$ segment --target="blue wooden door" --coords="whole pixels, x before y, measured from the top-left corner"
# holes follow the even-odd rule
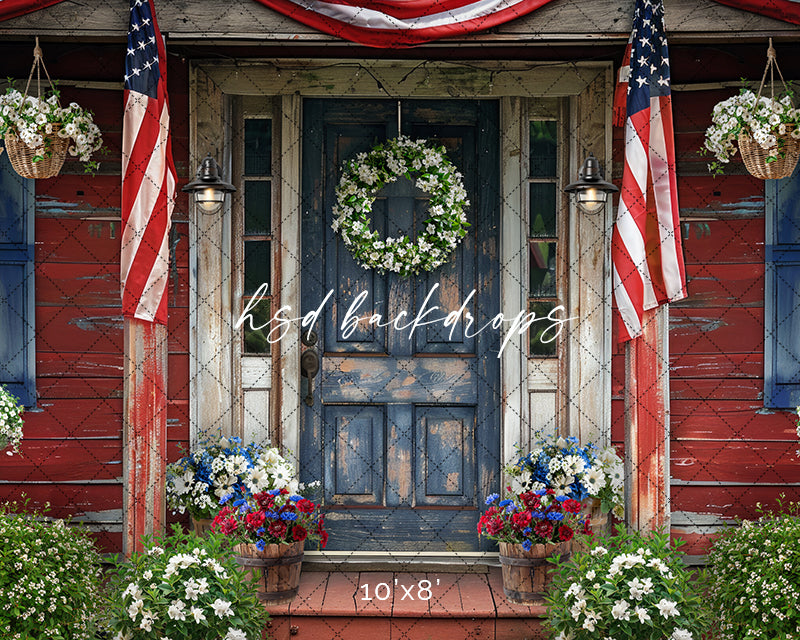
[[[499,333],[491,328],[474,336],[460,321],[454,331],[440,323],[420,327],[413,333],[362,324],[348,336],[341,323],[357,295],[367,292],[356,312],[362,317],[377,313],[389,320],[404,311],[413,318],[431,291],[426,308],[441,307],[425,318],[432,319],[458,310],[467,299],[466,309],[482,327],[499,312],[499,160],[498,103],[491,101],[402,101],[401,131],[410,137],[432,139],[445,146],[449,157],[462,173],[471,204],[468,210],[469,232],[444,266],[409,279],[360,268],[331,226],[336,187],[344,161],[399,133],[396,100],[344,100],[310,99],[303,106],[302,313],[314,311],[330,290],[334,290],[317,323],[321,369],[313,384],[313,406],[302,405],[300,452],[301,480],[321,480],[330,539],[329,550],[472,551],[485,548],[476,535],[476,524],[486,496],[499,489],[500,452]],[[426,195],[405,178],[381,190],[373,206],[372,227],[384,235],[410,234],[413,239],[426,214]]]

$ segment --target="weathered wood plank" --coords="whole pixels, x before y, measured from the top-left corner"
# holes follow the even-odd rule
[[[680,378],[761,378],[763,374],[763,353],[718,353],[697,354],[689,352],[685,353],[678,353],[672,352],[670,358],[671,381]]]
[[[119,264],[120,256],[120,244],[121,224],[118,211],[116,220],[84,220],[61,218],[52,218],[37,216],[35,224],[36,244],[36,264],[46,262],[58,262],[104,264]]]
[[[711,220],[700,221],[684,220],[682,225],[683,229],[683,244],[686,264],[690,264],[749,263],[764,263],[764,220],[760,218],[749,219]]]
[[[225,93],[249,95],[274,95],[296,93],[306,96],[333,97],[344,95],[355,97],[394,95],[418,98],[439,98],[443,95],[467,98],[517,96],[522,92],[528,95],[547,95],[551,97],[577,95],[598,78],[603,79],[608,68],[608,63],[584,62],[541,65],[536,63],[495,61],[464,64],[434,61],[424,66],[411,67],[404,61],[370,60],[330,60],[326,67],[303,60],[284,60],[279,67],[257,63],[219,63],[203,65],[203,71],[213,78],[216,87]],[[380,78],[382,90],[376,85],[375,77]]]
[[[20,448],[22,453],[6,458],[3,463],[3,479],[14,482],[39,481],[48,481],[52,482],[82,480],[118,480],[122,471],[122,444],[120,438],[95,440],[55,439],[35,439],[23,438]]]
[[[38,306],[66,306],[70,305],[84,307],[120,307],[120,274],[119,264],[88,264],[38,263],[35,270],[36,284],[36,298]]]
[[[760,486],[756,485],[738,486],[678,485],[671,485],[671,501],[673,509],[696,514],[712,514],[719,517],[730,518],[738,517],[751,519],[757,517],[757,507],[759,503],[767,507],[776,504],[777,497],[784,493],[786,501],[800,501],[800,486]]]
[[[717,406],[717,400],[742,400],[752,404],[758,408],[763,408],[763,403],[760,402],[763,389],[763,382],[760,378],[751,380],[739,378],[729,379],[721,378],[679,379],[671,379],[670,390],[670,396],[673,403],[677,401],[708,401],[710,406]],[[675,413],[674,406],[671,412]]]
[[[669,384],[667,326],[667,310],[662,307],[645,313],[642,319],[642,336],[626,344],[625,426],[625,471],[630,483],[626,496],[626,521],[637,530],[657,529],[669,524],[668,481],[671,473],[668,442],[669,436]]]
[[[120,308],[96,307],[38,307],[36,311],[36,323],[37,349],[45,351],[88,353],[97,352],[122,352],[122,317]]]
[[[163,534],[165,524],[165,473],[167,450],[167,328],[162,325],[136,319],[124,318],[124,352],[125,358],[123,424],[123,452],[122,459],[124,526],[123,552],[127,555],[142,551],[142,536]]]
[[[379,368],[359,357],[325,356],[319,379],[320,389],[329,402],[365,402],[374,403],[397,402],[428,402],[475,403],[478,383],[474,370],[474,366],[468,359],[441,357],[419,358],[399,358],[387,359],[384,366]]]
[[[784,411],[769,412],[763,408],[762,399],[744,400],[734,400],[720,399],[721,393],[716,397],[705,400],[672,400],[671,405],[672,441],[689,439],[744,441],[771,440],[797,443],[796,424],[796,414]],[[754,382],[754,388],[762,385]]]
[[[40,402],[55,399],[122,399],[122,378],[116,378],[102,377],[98,378],[90,377],[38,377],[36,384],[37,392]]]
[[[691,353],[695,354],[706,353],[753,353],[763,351],[764,336],[763,329],[763,308],[718,308],[696,309],[675,308],[670,310],[670,350],[672,354]]]
[[[22,492],[29,498],[28,509],[42,510],[47,503],[51,507],[47,514],[53,517],[63,518],[76,516],[86,513],[118,512],[122,502],[122,487],[121,483],[101,484],[86,484],[82,485],[58,483],[37,484],[0,483],[0,501],[19,500]]]
[[[762,307],[764,303],[764,263],[734,264],[721,264],[711,263],[704,265],[690,264],[686,266],[687,276],[688,297],[677,303],[672,303],[670,308],[725,307]]]
[[[795,453],[797,442],[739,441],[671,441],[671,476],[679,480],[699,482],[718,481],[722,482],[763,483],[800,483],[800,469],[799,460]]]
[[[78,219],[92,219],[101,218],[120,221],[121,183],[119,175],[107,175],[65,174],[50,180],[45,188],[37,190],[36,207],[36,216]]]
[[[680,211],[682,220],[699,218],[728,219],[764,218],[764,181],[749,175],[725,176],[715,178],[709,175],[678,176],[678,188],[680,196]]]
[[[165,0],[157,7],[161,32],[172,38],[209,39],[236,38],[327,41],[336,39],[313,30],[258,3],[247,0],[210,0],[200,3],[183,0]],[[489,42],[513,37],[517,42],[522,37],[539,40],[553,37],[575,39],[590,37],[594,39],[623,38],[629,35],[633,0],[622,2],[595,2],[580,6],[568,0],[556,0],[530,14],[484,33],[451,39],[457,41]],[[127,31],[128,8],[95,0],[84,0],[80,6],[66,2],[0,24],[0,35],[31,34],[68,36],[123,37]],[[713,38],[722,34],[737,33],[740,38],[767,33],[795,33],[797,28],[785,22],[720,5],[709,0],[669,0],[665,3],[667,24],[672,42],[684,34]]]
[[[167,413],[167,435],[168,443],[174,442],[178,445],[183,446],[186,450],[189,445],[189,432],[190,428],[189,407],[189,401],[185,400],[168,400]],[[180,455],[175,458],[168,458],[170,462],[178,459]]]
[[[58,352],[53,352],[38,350],[36,368],[37,376],[41,378],[48,377],[115,377],[121,379],[123,370],[123,358],[121,353],[99,353],[95,352],[79,354]]]

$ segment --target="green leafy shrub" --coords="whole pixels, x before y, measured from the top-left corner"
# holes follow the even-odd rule
[[[184,533],[175,524],[172,534],[156,541],[145,538],[143,552],[133,554],[130,561],[118,564],[110,592],[110,626],[118,640],[249,640],[260,640],[268,617],[245,573],[241,571],[222,535],[212,534],[202,537]]]
[[[779,499],[777,512],[768,512],[759,506],[760,517],[755,521],[743,521],[740,526],[725,530],[715,542],[710,552],[704,581],[708,589],[712,611],[720,637],[724,640],[787,640],[800,638],[800,505],[793,503],[785,504]]]
[[[101,574],[99,557],[84,530],[68,525],[62,520],[48,520],[41,514],[17,513],[18,505],[14,503],[0,504],[0,619],[0,636],[6,640],[80,640],[94,638]]]
[[[699,640],[707,624],[702,599],[691,584],[691,574],[682,561],[680,553],[670,542],[668,534],[655,532],[641,533],[626,533],[623,525],[618,525],[616,535],[594,540],[589,550],[574,554],[568,562],[556,562],[555,574],[547,600],[549,606],[546,624],[560,640]]]

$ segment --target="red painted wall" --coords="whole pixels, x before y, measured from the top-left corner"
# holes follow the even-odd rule
[[[59,177],[36,181],[35,237],[37,409],[26,412],[21,454],[4,459],[0,473],[0,499],[15,499],[24,493],[30,497],[29,506],[52,505],[51,515],[89,519],[100,549],[113,552],[121,551],[123,337],[119,285],[120,217],[120,169],[123,98],[124,50],[121,45],[85,47],[43,43],[45,61],[52,78],[116,83],[118,87],[84,88],[62,85],[62,104],[74,101],[93,111],[108,150],[95,177],[84,173],[81,163],[69,157]],[[188,202],[181,193],[174,213],[175,262],[169,285],[169,390],[168,433],[170,461],[178,456],[177,445],[188,442]],[[180,183],[186,182],[188,171],[188,65],[179,58],[170,58],[168,76],[172,118],[173,150]],[[3,57],[14,65],[11,76],[27,78],[30,60],[19,55],[19,44],[14,55]]]
[[[765,183],[747,174],[737,155],[722,177],[714,177],[707,171],[708,158],[698,155],[714,104],[738,92],[734,89],[682,90],[673,91],[679,195],[689,298],[670,306],[670,447],[672,534],[690,543],[683,550],[692,555],[703,555],[724,519],[756,517],[756,503],[771,503],[781,492],[793,499],[800,499],[800,488],[785,485],[800,483],[800,461],[794,453],[798,446],[793,412],[765,410],[763,403]],[[673,85],[760,77],[763,69],[763,47],[727,48],[675,47],[672,52]],[[624,439],[623,403],[624,391],[624,357],[621,350],[613,358],[612,440],[621,443]],[[621,178],[623,143],[621,131],[615,129],[615,177]],[[797,63],[785,56],[781,62],[786,77],[796,77],[784,67]]]

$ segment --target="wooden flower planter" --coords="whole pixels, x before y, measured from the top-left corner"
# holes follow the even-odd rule
[[[298,593],[304,545],[303,541],[290,544],[268,544],[263,551],[259,551],[254,544],[240,544],[233,547],[237,562],[241,565],[243,569],[250,572],[250,579],[255,583],[259,599],[266,604],[275,605],[290,603]]]
[[[551,581],[553,567],[546,559],[559,554],[564,559],[568,559],[571,552],[571,542],[541,544],[533,545],[530,551],[525,551],[521,544],[499,542],[500,560],[502,567],[503,587],[506,597],[511,603],[523,605],[539,605],[544,604],[544,597]]]

